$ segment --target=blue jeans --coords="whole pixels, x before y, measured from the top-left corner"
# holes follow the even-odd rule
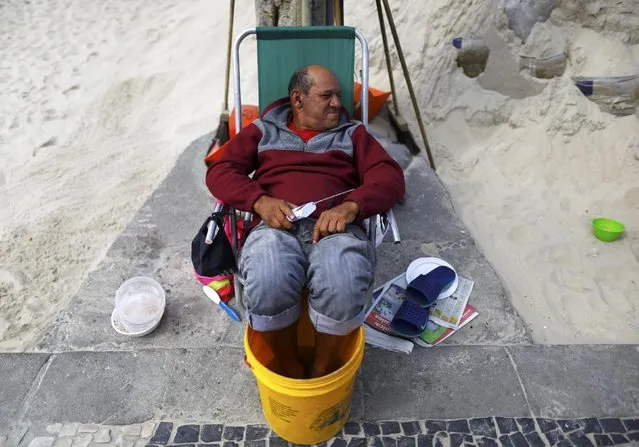
[[[348,225],[346,232],[323,237],[317,244],[312,244],[313,218],[296,222],[296,227],[293,231],[274,230],[262,222],[251,231],[243,247],[239,261],[240,274],[244,283],[244,297],[249,324],[256,331],[271,331],[288,327],[300,317],[300,302],[303,288],[307,286],[309,290],[309,317],[318,332],[336,335],[347,335],[362,324],[371,301],[376,259],[375,250],[363,229],[356,225]]]

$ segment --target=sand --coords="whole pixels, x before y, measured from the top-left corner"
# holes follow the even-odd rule
[[[217,126],[224,87],[225,51],[222,44],[227,38],[228,2],[188,1],[131,2],[120,0],[97,2],[86,0],[6,1],[0,4],[2,23],[0,34],[0,169],[0,350],[19,351],[32,348],[57,312],[65,308],[88,272],[95,268],[117,236],[172,167],[178,156],[191,141]],[[239,7],[235,18],[238,28],[254,26],[254,9]]]
[[[532,28],[533,43],[524,43],[511,31],[497,1],[439,0],[391,3],[440,174],[451,193],[457,211],[504,282],[513,303],[539,343],[639,343],[637,299],[639,295],[639,125],[637,115],[620,118],[604,113],[571,85],[570,75],[618,75],[635,70],[639,56],[636,1],[624,0],[604,9],[602,2],[562,0],[547,22]],[[98,3],[86,0],[16,1],[1,2],[0,53],[0,218],[0,351],[26,351],[33,348],[57,313],[66,307],[87,274],[100,262],[112,242],[167,173],[189,142],[216,127],[222,101],[228,9],[226,2],[198,0],[143,3],[114,0]],[[361,29],[370,39],[372,84],[381,88],[389,87],[374,0],[346,2],[345,20]],[[518,72],[517,54],[544,53],[548,44],[566,46],[571,55],[565,76],[541,81]],[[456,65],[451,39],[457,37],[485,38],[492,52],[485,72],[477,78],[468,79]],[[625,239],[609,245],[598,242],[590,236],[589,220],[599,214],[625,221],[628,231]],[[399,103],[415,134],[419,136],[395,51],[393,55]],[[255,25],[254,0],[237,1],[236,30]],[[241,72],[246,100],[255,102],[255,63],[247,63]],[[253,60],[254,47],[250,44],[243,53],[244,60]]]
[[[393,9],[413,81],[441,177],[451,194],[456,209],[501,278],[513,303],[537,343],[639,343],[639,164],[635,156],[639,143],[639,114],[618,118],[602,111],[575,88],[570,76],[617,76],[639,74],[639,12],[636,1],[620,1],[606,8],[603,2],[561,1],[545,23],[536,23],[525,43],[514,34],[498,2],[446,1],[430,1],[417,13],[409,7]],[[455,64],[456,51],[450,42],[455,37],[483,39],[491,50],[486,71],[476,79],[467,78]],[[563,51],[568,53],[567,71],[561,78],[540,81],[518,70],[518,55],[545,57]],[[628,232],[622,240],[610,244],[597,241],[591,234],[591,218],[602,215],[624,221]],[[400,91],[399,102],[415,134],[419,134],[399,67],[394,73]],[[388,85],[380,57],[374,57],[372,63],[379,71],[373,75],[374,82],[382,88]],[[375,52],[381,50],[381,38],[372,39],[371,46]],[[373,19],[368,16],[360,21],[361,26]]]

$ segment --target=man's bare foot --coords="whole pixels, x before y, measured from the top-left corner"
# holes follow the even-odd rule
[[[293,379],[305,379],[304,368],[303,366],[297,359],[293,360],[289,359],[286,363],[282,365],[280,369],[283,376]]]
[[[332,361],[320,362],[316,360],[313,365],[311,372],[311,378],[316,378],[325,376],[332,373],[336,371],[341,367],[340,363],[338,359],[333,359]]]
[[[261,332],[262,337],[273,355],[274,361],[272,365],[272,371],[278,374],[294,379],[304,379],[304,369],[297,355],[297,322],[289,327],[274,331]]]
[[[316,337],[315,358],[313,364],[311,375],[312,378],[321,377],[329,374],[335,371],[341,367],[341,361],[339,357],[341,351],[344,344],[347,340],[349,336],[339,336],[317,332]]]

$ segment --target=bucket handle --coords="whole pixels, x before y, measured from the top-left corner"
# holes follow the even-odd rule
[[[245,354],[243,359],[245,364],[251,369],[253,369],[252,365],[248,362],[247,355]]]

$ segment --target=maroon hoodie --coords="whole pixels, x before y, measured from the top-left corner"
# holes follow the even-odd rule
[[[358,222],[389,209],[404,197],[405,189],[404,176],[400,167],[361,123],[350,122],[344,110],[337,127],[318,134],[305,143],[300,136],[288,128],[288,120],[291,110],[288,98],[283,98],[269,105],[260,118],[241,130],[228,144],[220,159],[212,164],[207,172],[206,181],[208,188],[215,197],[236,209],[253,212],[253,204],[263,194],[299,205],[354,188],[353,192],[319,204],[312,218],[318,218],[322,211],[334,207],[347,200],[356,202],[359,207]]]

